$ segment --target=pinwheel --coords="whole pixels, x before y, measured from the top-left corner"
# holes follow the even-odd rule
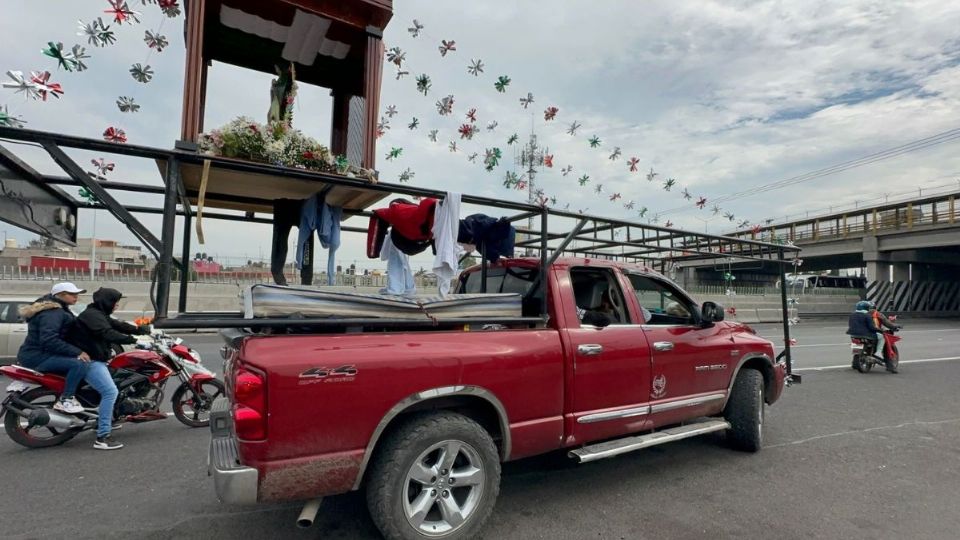
[[[15,128],[23,128],[26,121],[19,117],[10,114],[7,106],[3,106],[0,110],[0,126]]]
[[[494,84],[496,90],[501,93],[504,93],[511,82],[511,80],[508,76],[500,76]]]
[[[516,186],[520,181],[520,179],[516,173],[512,171],[507,171],[504,176],[503,186],[510,189]]]
[[[555,157],[551,154],[546,154],[543,159],[544,163],[544,166],[548,168],[552,168],[553,166],[553,157]]]
[[[118,25],[122,25],[123,22],[132,20],[137,23],[140,22],[139,17],[140,13],[129,9],[127,2],[124,0],[108,0],[111,8],[103,12],[107,14],[113,15],[114,20]]]
[[[601,184],[597,184],[594,189],[595,193],[599,194],[602,193],[603,193],[603,185]]]
[[[417,75],[416,79],[417,90],[425,96],[427,95],[432,85],[430,77],[426,74],[422,74],[418,76]]]
[[[436,129],[432,130],[428,133],[428,137],[431,141],[432,142],[437,142],[437,137],[438,131],[439,130]]]
[[[83,60],[89,59],[91,57],[86,54],[85,48],[78,44],[74,44],[71,50],[71,54],[70,61],[77,72],[85,71],[87,67]]]
[[[686,200],[690,200],[694,197],[690,194],[687,188],[684,188],[681,193],[684,199]]]
[[[649,211],[647,207],[643,206],[638,211],[638,217],[643,219],[648,212]]]
[[[131,67],[129,71],[132,77],[137,81],[141,83],[149,83],[153,77],[154,74],[152,68],[148,65],[144,66],[139,63],[134,63]]]
[[[106,162],[103,157],[96,159],[91,159],[91,162],[96,169],[96,175],[99,177],[104,177],[108,172],[112,172],[115,168],[115,164]]]
[[[673,226],[673,222],[669,220],[665,223],[665,227],[668,228],[674,227]]]
[[[524,109],[527,109],[530,104],[534,103],[534,97],[532,93],[528,92],[527,96],[519,99],[520,104],[522,105]]]
[[[536,204],[542,207],[546,207],[548,203],[551,199],[549,198],[545,195],[540,195],[536,197]]]
[[[725,212],[723,215],[724,218],[728,219],[728,221],[732,221],[731,222],[735,220],[735,216],[733,213],[729,212]]]
[[[631,157],[627,162],[629,169],[630,172],[637,172],[638,169],[639,159],[635,157]]]
[[[720,214],[721,210],[721,209],[718,205],[714,205],[711,210],[713,215],[717,215]]]
[[[398,47],[393,47],[386,52],[386,56],[388,61],[394,64],[399,68],[402,67],[402,62],[405,61],[405,57],[406,53],[402,49]]]
[[[127,143],[127,138],[124,130],[112,127],[108,127],[102,134],[103,139],[109,142],[118,143]]]
[[[474,152],[475,153],[471,153],[467,158],[469,162],[474,163],[475,163],[477,158],[478,158],[478,153]]]
[[[42,50],[43,54],[56,60],[58,64],[58,68],[62,68],[68,72],[73,71],[73,65],[69,60],[72,55],[68,50],[65,54],[63,50],[63,42],[52,42],[48,42],[47,48]]]
[[[502,156],[502,152],[499,148],[495,147],[493,148],[489,148],[485,150],[484,164],[487,171],[491,171],[498,165],[500,160]]]
[[[140,106],[139,104],[136,104],[134,99],[130,97],[125,96],[121,96],[117,99],[116,103],[120,111],[125,113],[127,112],[134,113],[139,112]]]
[[[390,151],[387,154],[385,160],[390,161],[399,158],[402,153],[402,148],[398,147],[392,147]]]
[[[630,202],[624,203],[624,208],[627,210],[633,210],[635,206],[635,202],[631,200]]]
[[[528,185],[527,181],[521,179],[515,186],[518,191],[522,191],[526,189],[527,189]]]
[[[459,150],[458,149],[456,141],[451,141],[448,146],[449,151],[453,153],[457,152]]]
[[[161,9],[166,16],[170,18],[174,18],[179,16],[181,14],[180,7],[177,0],[158,0],[158,4]]]
[[[415,175],[415,174],[410,168],[406,168],[399,176],[398,180],[402,183],[406,183],[410,181]]]
[[[664,181],[663,188],[666,191],[671,191],[671,188],[676,184],[676,180],[672,178],[669,178]]]
[[[545,109],[544,114],[544,121],[550,121],[554,120],[556,116],[559,111],[559,107],[552,106]]]
[[[508,145],[512,145],[518,141],[518,135],[515,133],[508,138],[507,143]]]
[[[701,196],[701,198],[700,196],[695,204],[700,210],[704,209],[707,202],[706,198]]]
[[[467,123],[463,123],[458,130],[462,139],[472,140],[473,136],[477,133],[478,129],[475,125]]]
[[[738,229],[742,229],[747,227],[750,223],[749,220],[742,220],[738,222],[737,227]]]
[[[395,105],[389,105],[385,110],[384,114],[389,118],[393,118],[398,113],[397,109]]]
[[[610,201],[613,202],[621,198],[621,194],[619,193],[613,193],[609,198]]]
[[[596,148],[600,146],[601,145],[601,141],[598,136],[595,135],[588,140],[588,141],[591,147],[592,148]]]
[[[413,38],[419,37],[420,34],[424,27],[417,19],[413,19],[413,26],[407,29]]]
[[[752,227],[751,232],[755,235],[760,235],[762,232],[762,226],[759,224],[757,224]]]
[[[409,75],[409,71],[401,70],[397,69],[395,80],[399,80],[403,77],[407,75]]]
[[[46,101],[48,94],[58,99],[64,92],[60,84],[49,82],[49,79],[51,75],[49,71],[45,71],[41,72],[31,72],[31,77],[30,82],[34,84],[39,97],[44,101]]]
[[[621,157],[622,153],[620,147],[615,147],[613,152],[610,155],[608,159],[612,161],[615,161]]]
[[[144,36],[144,41],[149,48],[154,49],[159,53],[170,44],[164,35],[147,30]]]
[[[561,172],[563,176],[567,176],[571,171],[572,173],[573,168],[572,166],[568,166],[561,169]]]
[[[498,121],[492,121],[487,124],[486,128],[488,131],[492,131],[496,129],[498,125]]]
[[[478,120],[476,116],[477,112],[476,108],[472,108],[467,111],[466,116],[470,123],[474,123]]]
[[[452,114],[454,102],[454,95],[449,95],[436,102],[436,106],[439,114],[442,116]]]
[[[570,124],[570,125],[567,130],[567,134],[571,135],[572,136],[576,135],[576,132],[581,126],[580,122],[575,121]]]
[[[390,129],[389,121],[382,117],[381,117],[379,122],[377,123],[376,130],[376,134],[377,138],[382,137],[386,131]]]
[[[415,117],[413,117],[411,121],[408,125],[408,129],[413,130],[418,128],[419,124],[419,120]]]
[[[647,172],[646,179],[651,182],[659,175],[655,172],[653,168],[652,167],[648,173]]]
[[[557,199],[555,196],[551,196],[550,199],[550,204],[554,206],[558,203]]]
[[[484,71],[483,69],[484,65],[481,59],[475,60],[471,59],[471,63],[468,67],[468,72],[472,75],[477,76]]]
[[[442,57],[446,56],[448,52],[456,51],[456,47],[455,40],[441,40],[441,44],[438,48]]]
[[[15,71],[11,70],[6,72],[7,76],[13,81],[1,83],[3,88],[15,89],[17,93],[23,92],[26,97],[33,99],[40,99],[40,91],[37,85],[31,81],[25,78],[21,71]]]
[[[580,186],[584,186],[589,182],[590,178],[587,174],[585,174],[578,178],[578,182]]]

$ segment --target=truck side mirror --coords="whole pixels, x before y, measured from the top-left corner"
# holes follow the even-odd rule
[[[701,313],[702,311],[702,320],[710,322],[719,322],[724,320],[724,308],[719,304],[708,301],[702,304]]]

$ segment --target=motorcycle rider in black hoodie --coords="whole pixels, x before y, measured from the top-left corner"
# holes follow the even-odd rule
[[[135,326],[110,317],[123,295],[120,291],[108,288],[101,288],[93,293],[93,300],[77,318],[77,331],[72,342],[90,356],[92,361],[84,379],[101,394],[96,442],[93,448],[107,450],[123,448],[122,444],[111,439],[113,412],[118,392],[107,365],[113,354],[115,345],[132,344],[137,342],[133,335],[149,334],[149,329]]]

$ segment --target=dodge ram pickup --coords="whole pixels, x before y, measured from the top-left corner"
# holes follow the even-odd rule
[[[471,538],[479,534],[498,497],[502,462],[564,449],[573,460],[587,462],[701,434],[724,431],[730,447],[755,453],[763,444],[764,407],[777,401],[789,377],[786,362],[775,357],[773,344],[742,323],[725,321],[723,307],[709,301],[700,306],[674,283],[644,266],[604,260],[566,257],[555,260],[540,277],[539,259],[505,258],[482,274],[476,267],[461,274],[458,292],[520,293],[525,311],[547,308],[539,324],[346,330],[265,332],[224,331],[227,395],[213,407],[209,470],[221,501],[246,504],[315,499],[364,488],[371,516],[386,539]]]

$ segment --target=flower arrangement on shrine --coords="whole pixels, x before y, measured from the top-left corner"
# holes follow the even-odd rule
[[[201,150],[205,154],[272,164],[281,166],[311,170],[322,172],[346,174],[348,165],[342,159],[338,160],[330,154],[328,148],[282,121],[265,124],[258,123],[246,116],[240,116],[222,127],[201,135],[199,142]]]

